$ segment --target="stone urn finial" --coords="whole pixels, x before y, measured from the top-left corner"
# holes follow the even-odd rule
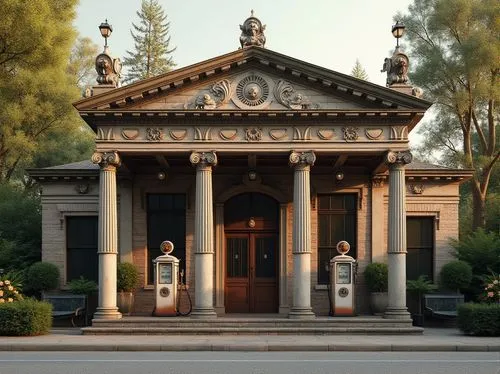
[[[260,20],[254,16],[254,12],[255,11],[251,10],[251,16],[244,21],[243,25],[240,25],[241,34],[240,39],[241,48],[251,46],[255,46],[264,47],[266,40],[264,33],[266,26],[262,24]]]

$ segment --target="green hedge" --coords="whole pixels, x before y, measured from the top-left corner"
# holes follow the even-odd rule
[[[466,303],[467,304],[460,305],[458,309],[458,321],[457,319],[458,326],[465,334],[483,336],[500,336],[500,304],[488,304]]]
[[[39,301],[32,299],[24,299],[24,300],[8,303],[4,303],[0,304],[0,336],[27,336],[48,334],[52,326],[52,306],[48,303]]]

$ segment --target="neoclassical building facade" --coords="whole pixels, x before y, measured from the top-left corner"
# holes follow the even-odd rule
[[[272,313],[293,318],[309,318],[328,314],[328,264],[338,241],[347,240],[358,265],[356,309],[359,314],[368,313],[367,291],[362,272],[370,262],[387,262],[389,269],[389,303],[386,318],[409,318],[406,300],[405,280],[426,273],[432,280],[451,258],[448,240],[458,236],[458,186],[472,173],[415,162],[409,150],[408,134],[420,121],[431,103],[416,96],[396,65],[388,66],[388,87],[382,87],[265,49],[262,24],[252,15],[242,27],[241,48],[233,52],[120,88],[106,83],[95,87],[92,95],[73,104],[96,135],[93,159],[29,172],[43,186],[43,259],[61,267],[63,289],[68,281],[82,276],[99,282],[99,302],[94,318],[121,319],[116,303],[116,264],[123,261],[134,263],[141,273],[141,286],[136,290],[135,315],[150,315],[154,309],[153,259],[161,254],[159,247],[163,240],[172,240],[193,299],[192,318],[209,318],[232,313]],[[401,57],[396,49],[394,60]]]

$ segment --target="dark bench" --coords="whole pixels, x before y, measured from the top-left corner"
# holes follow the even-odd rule
[[[424,305],[426,313],[432,316],[437,318],[448,319],[453,319],[457,317],[457,310],[459,305],[464,303],[464,295],[460,294],[424,294]]]
[[[70,319],[70,320],[73,327],[77,327],[76,320],[82,320],[85,325],[87,325],[86,316],[87,295],[63,294],[43,294],[43,300],[53,305],[52,315],[53,319]]]

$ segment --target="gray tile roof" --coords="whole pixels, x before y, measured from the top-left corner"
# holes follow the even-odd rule
[[[94,164],[89,160],[85,160],[83,161],[66,164],[53,166],[51,167],[44,168],[44,170],[98,170],[99,168],[98,164]]]

